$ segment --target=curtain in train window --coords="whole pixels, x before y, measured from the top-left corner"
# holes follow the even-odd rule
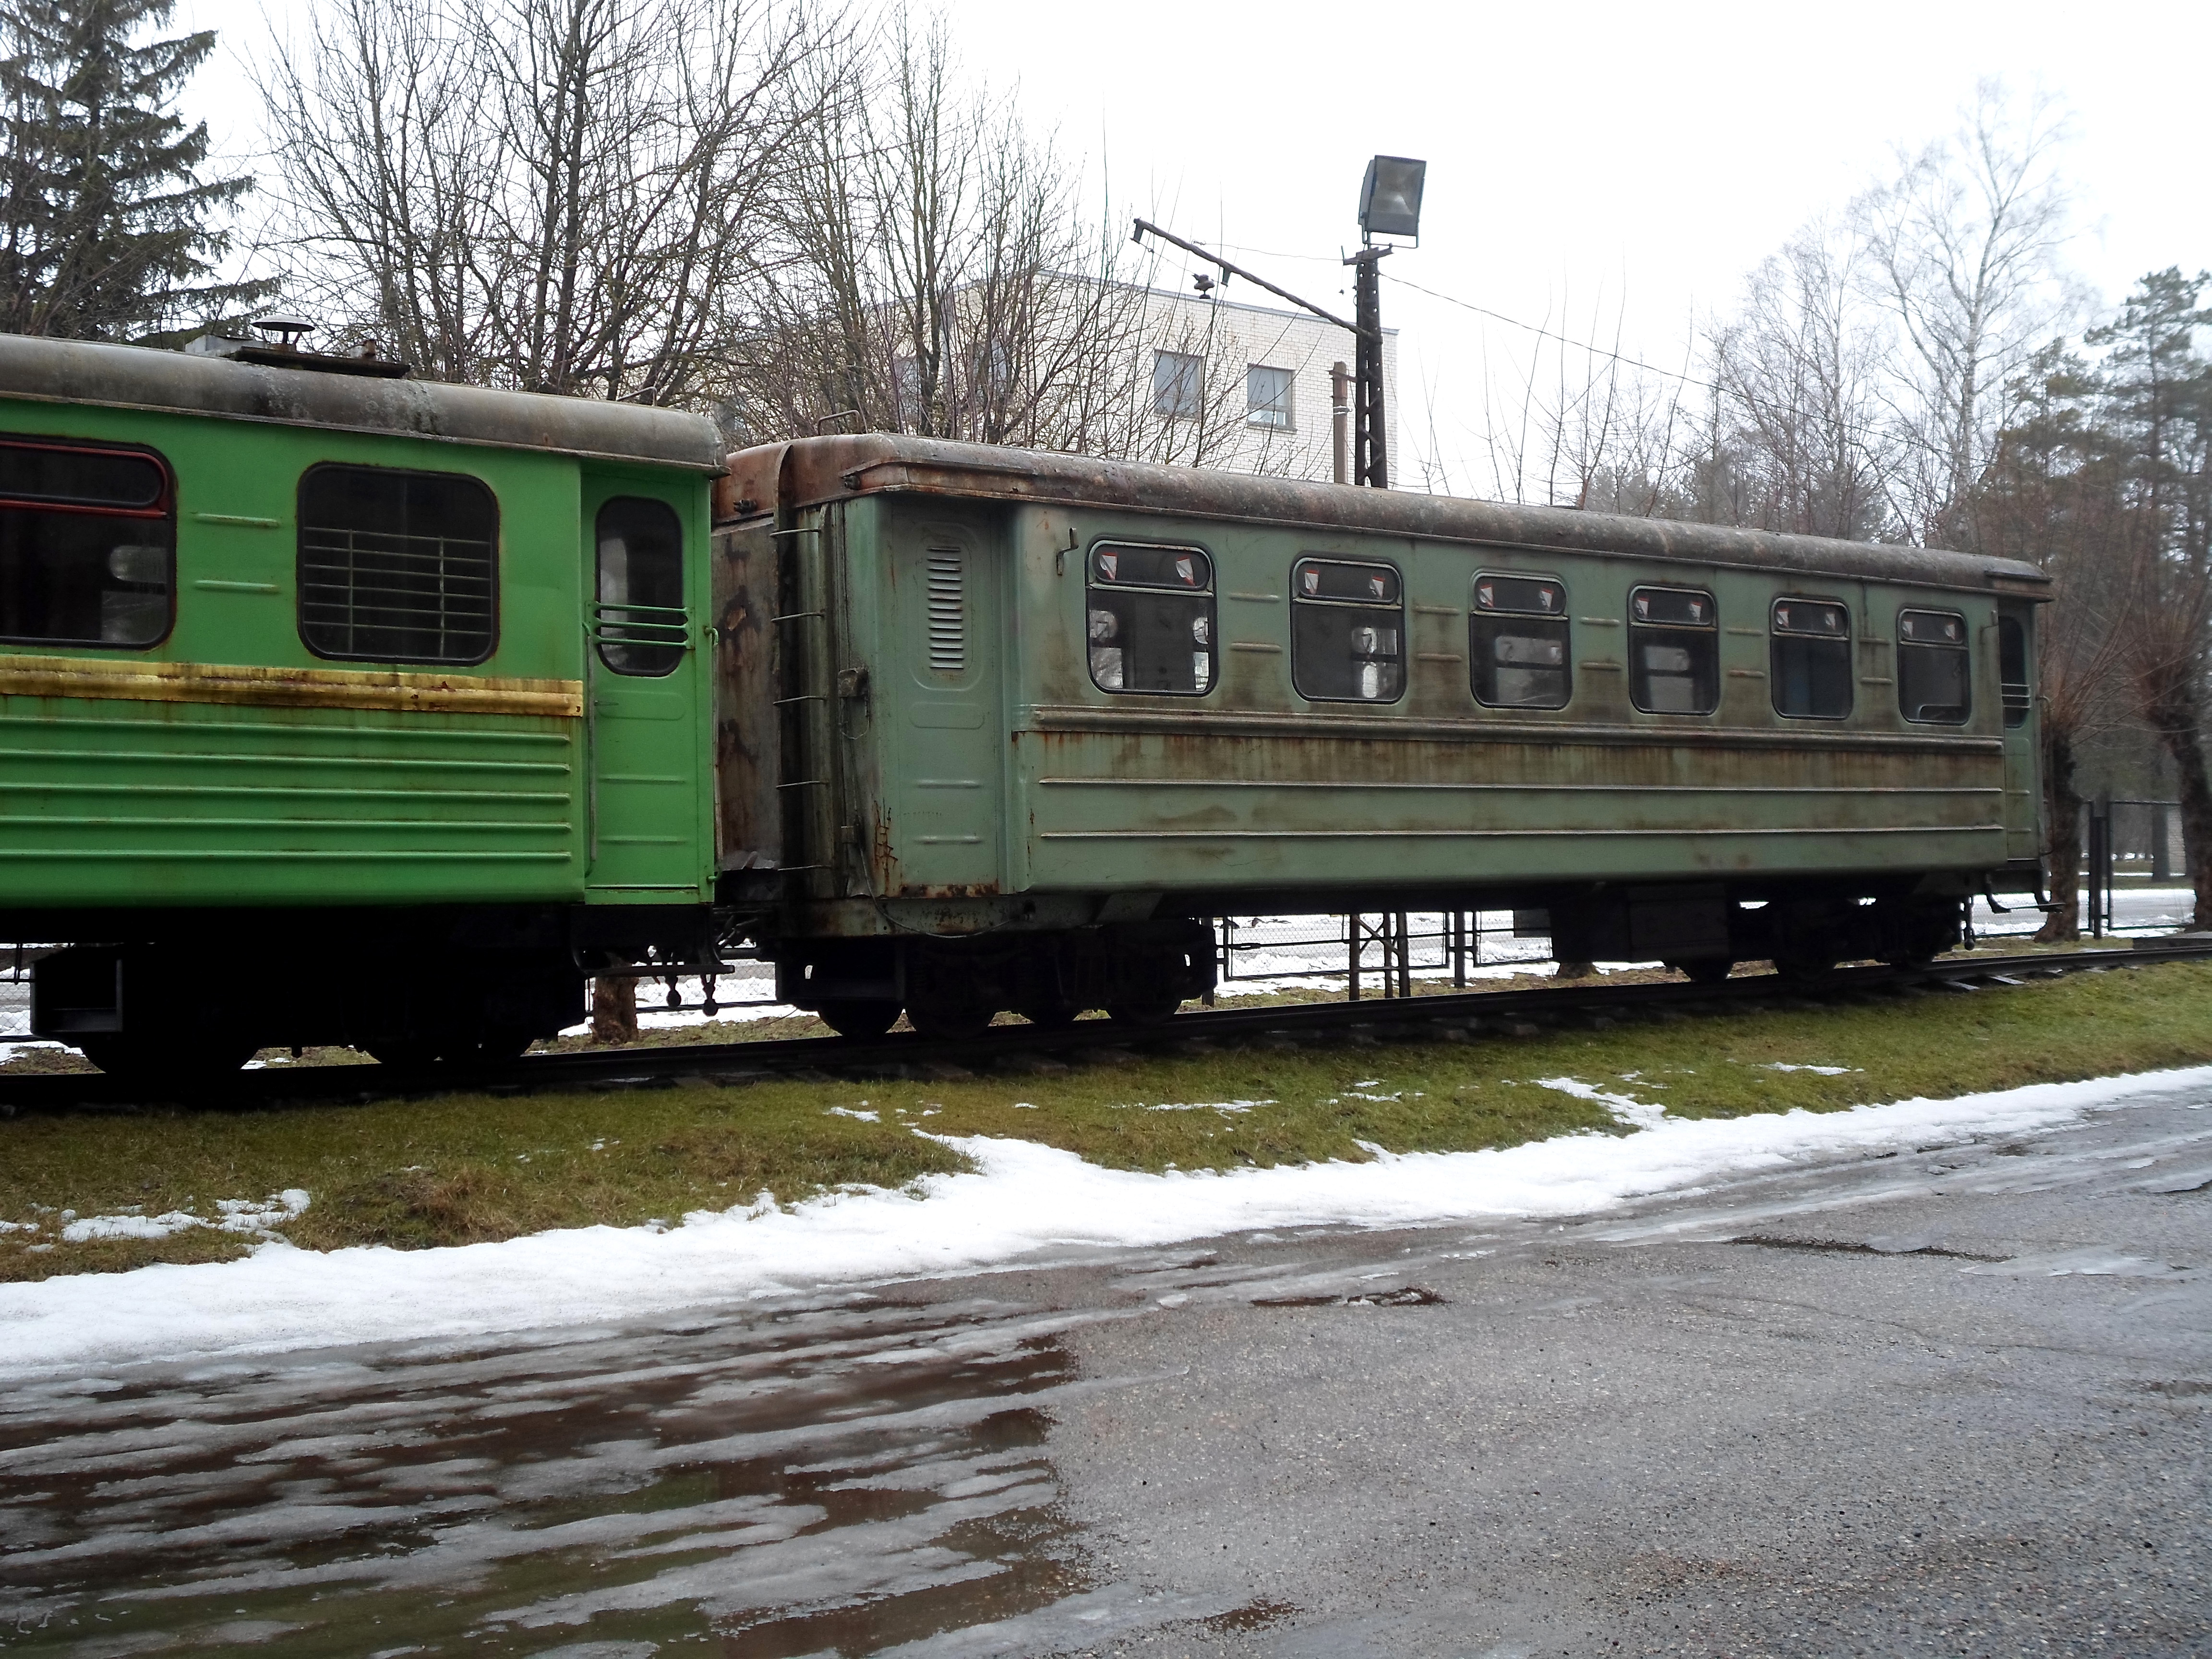
[[[307,471],[298,487],[299,632],[308,649],[323,657],[392,662],[473,664],[491,655],[496,632],[497,507],[483,483],[466,475],[323,464]]]
[[[1099,542],[1091,550],[1087,585],[1088,659],[1094,684],[1108,692],[1194,696],[1207,693],[1216,683],[1216,616],[1212,563],[1206,553],[1192,546]]]
[[[682,528],[677,514],[666,502],[645,498],[621,497],[607,501],[598,513],[595,529],[597,550],[595,636],[601,661],[614,672],[636,676],[663,676],[672,672],[682,661],[688,634],[684,589]]]
[[[1917,723],[1964,724],[1971,714],[1970,655],[1965,617],[1956,613],[1924,611],[1905,611],[1899,612],[1897,653],[1897,679],[1900,713],[1905,720]]]
[[[1402,692],[1404,683],[1404,619],[1402,584],[1399,570],[1389,565],[1308,558],[1298,561],[1292,572],[1291,645],[1293,681],[1299,696],[1315,701],[1395,702]]]
[[[1773,705],[1778,714],[1790,718],[1844,719],[1851,714],[1854,702],[1850,611],[1842,602],[1817,599],[1786,598],[1775,601],[1771,611],[1771,684]]]
[[[0,442],[0,639],[18,642],[141,647],[159,643],[171,629],[175,510],[167,468],[152,452],[106,448],[59,441]]]
[[[1566,706],[1571,696],[1569,629],[1564,586],[1556,580],[1528,575],[1484,573],[1474,578],[1469,658],[1473,694],[1486,707],[1558,708]]]
[[[1632,704],[1643,712],[1700,715],[1712,714],[1718,703],[1718,636],[1717,607],[1711,593],[1700,591],[1646,587],[1632,591],[1629,619],[1630,688]]]
[[[2030,676],[2027,634],[2024,625],[2017,617],[2003,617],[1999,619],[2000,674],[2004,726],[2014,729],[2025,724],[2033,704],[2033,685]]]

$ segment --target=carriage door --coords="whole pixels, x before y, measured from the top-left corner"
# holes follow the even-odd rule
[[[685,535],[682,516],[672,503],[608,483],[596,489],[586,484],[586,711],[589,767],[587,817],[590,889],[605,894],[696,894],[702,876],[697,817],[701,665],[686,605]]]
[[[2005,823],[2008,860],[2033,861],[2043,851],[2040,829],[2043,803],[2038,783],[2039,750],[2035,692],[2037,677],[2032,655],[2034,611],[2027,605],[1999,605],[1997,635],[2004,752]]]
[[[1000,703],[999,586],[987,537],[970,526],[928,522],[897,526],[891,538],[893,580],[903,685],[902,730],[884,743],[896,786],[894,835],[903,888],[995,891],[1000,879],[1000,813],[1005,771]]]

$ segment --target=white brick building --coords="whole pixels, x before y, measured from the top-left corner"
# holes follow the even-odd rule
[[[1145,289],[1145,343],[1152,356],[1153,409],[1157,416],[1189,420],[1208,428],[1207,441],[1194,459],[1205,466],[1324,482],[1334,477],[1331,365],[1354,362],[1354,336],[1308,313],[1156,288]],[[1385,328],[1382,350],[1388,454],[1393,480],[1400,476],[1397,331]]]

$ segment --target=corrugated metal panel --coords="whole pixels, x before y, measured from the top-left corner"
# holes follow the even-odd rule
[[[574,721],[544,717],[490,720],[446,714],[295,709],[246,711],[204,704],[164,703],[127,715],[117,705],[61,698],[0,697],[0,769],[9,784],[0,805],[0,880],[17,904],[96,903],[155,897],[163,902],[401,902],[421,898],[562,896],[580,888]]]

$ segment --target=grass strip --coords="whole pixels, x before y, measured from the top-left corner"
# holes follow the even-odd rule
[[[469,1096],[235,1112],[98,1112],[0,1122],[0,1279],[222,1258],[253,1248],[254,1237],[194,1226],[161,1238],[63,1238],[70,1220],[126,1213],[217,1216],[216,1203],[304,1188],[311,1206],[270,1231],[307,1249],[373,1244],[418,1248],[506,1238],[558,1226],[673,1224],[690,1211],[745,1206],[764,1192],[786,1203],[854,1183],[895,1188],[965,1166],[957,1151],[914,1131],[1016,1137],[1064,1148],[1103,1166],[1147,1171],[1268,1166],[1401,1152],[1495,1148],[1576,1131],[1629,1133],[1607,1107],[1544,1085],[1565,1077],[1691,1118],[1846,1107],[1919,1096],[1941,1097],[2212,1061],[2212,964],[2185,963],[2086,974],[2009,989],[1755,1010],[1682,1021],[1366,1047],[1327,1042],[1109,1060],[1064,1073],[917,1082],[779,1082],[499,1097]],[[1377,1004],[1378,1020],[1405,1006]]]

